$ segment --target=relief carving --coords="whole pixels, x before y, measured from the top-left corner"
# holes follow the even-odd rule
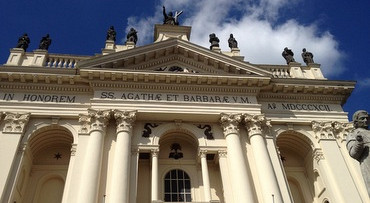
[[[126,111],[114,110],[114,118],[116,119],[117,127],[117,133],[122,132],[131,132],[132,130],[133,125],[136,119],[136,111]]]
[[[5,115],[4,122],[5,120],[5,125],[3,131],[4,132],[19,133],[23,133],[25,128],[25,126],[28,122],[30,117],[30,113],[23,114],[6,112]]]
[[[221,113],[221,118],[220,120],[222,127],[223,128],[225,137],[230,134],[238,134],[239,136],[239,128],[238,126],[241,121],[242,118],[242,114],[231,114]]]

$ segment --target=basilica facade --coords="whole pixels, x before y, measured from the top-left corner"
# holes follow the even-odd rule
[[[11,49],[8,62],[0,67],[0,194],[2,203],[148,203],[171,202],[218,203],[287,203],[292,202],[327,203],[370,202],[358,163],[349,157],[346,147],[346,137],[353,127],[342,107],[354,88],[355,82],[327,80],[322,73],[319,64],[290,62],[286,65],[265,65],[246,62],[236,46],[224,52],[217,46],[206,48],[190,42],[191,27],[171,25],[155,25],[154,33],[155,43],[138,47],[131,41],[119,46],[112,38],[107,40],[101,54],[94,56],[79,56],[48,53],[44,48],[26,52],[21,48]]]

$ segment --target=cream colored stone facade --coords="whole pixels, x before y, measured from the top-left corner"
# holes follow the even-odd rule
[[[7,63],[0,67],[0,194],[2,203],[54,202],[73,203],[121,203],[178,202],[177,198],[199,203],[208,202],[233,203],[256,202],[275,203],[304,202],[327,203],[370,202],[358,164],[349,157],[345,145],[346,136],[353,128],[342,107],[354,88],[354,81],[329,81],[322,75],[319,64],[260,65],[245,62],[237,48],[230,51],[210,50],[189,42],[191,27],[156,25],[154,44],[138,47],[134,44],[118,45],[111,41],[107,41],[101,55],[91,57],[53,54],[40,50],[25,53],[22,49],[12,49]]]

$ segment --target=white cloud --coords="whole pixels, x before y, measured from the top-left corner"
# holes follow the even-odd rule
[[[370,88],[370,78],[365,78],[364,79],[360,79],[356,80],[358,81],[359,88]]]
[[[151,43],[153,39],[153,30],[154,24],[159,24],[163,21],[162,10],[162,5],[166,6],[167,11],[177,11],[184,10],[183,14],[180,18],[180,24],[185,25],[192,26],[192,32],[190,41],[205,47],[209,47],[209,34],[215,33],[220,40],[221,49],[226,51],[229,50],[227,42],[230,33],[233,33],[238,42],[241,53],[245,56],[245,60],[257,64],[285,64],[285,59],[281,56],[284,46],[292,49],[295,54],[295,61],[304,63],[300,55],[303,47],[314,54],[314,59],[316,63],[320,63],[323,72],[326,77],[340,74],[344,70],[341,65],[344,55],[338,48],[338,43],[328,31],[320,32],[317,26],[313,23],[309,25],[302,25],[293,19],[287,21],[279,24],[276,24],[280,9],[287,6],[293,6],[300,0],[263,0],[257,1],[227,0],[205,0],[201,1],[195,0],[162,0],[160,5],[157,6],[156,11],[153,15],[144,19],[138,19],[131,16],[128,20],[129,27],[135,27],[139,32],[139,45]]]

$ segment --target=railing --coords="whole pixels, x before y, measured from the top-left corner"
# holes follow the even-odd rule
[[[80,56],[62,55],[58,54],[58,55],[51,54],[47,57],[45,65],[46,67],[55,68],[67,68],[71,69],[75,68],[78,62],[84,59],[90,58],[88,57]]]
[[[291,76],[290,77],[290,73],[289,71],[290,67],[286,68],[272,68],[270,69],[272,73],[273,77],[278,78],[290,78]]]

